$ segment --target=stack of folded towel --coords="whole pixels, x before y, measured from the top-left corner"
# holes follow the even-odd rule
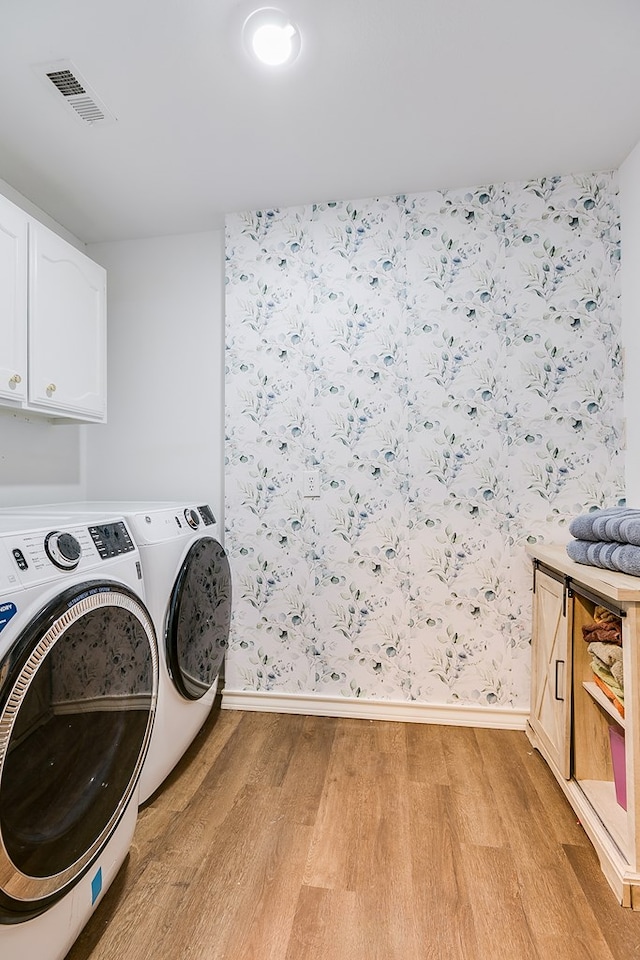
[[[619,507],[593,511],[574,518],[569,525],[569,531],[575,539],[567,543],[567,552],[570,558],[576,562],[597,567],[614,570],[640,577],[640,510]]]
[[[620,619],[603,607],[597,606],[594,612],[594,623],[582,626],[583,638],[588,644],[588,651],[591,656],[591,669],[596,683],[624,718],[624,688],[622,638]]]

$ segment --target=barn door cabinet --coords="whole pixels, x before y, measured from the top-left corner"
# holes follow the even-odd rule
[[[0,335],[2,346],[0,353],[0,404],[14,409],[43,414],[52,418],[102,422],[106,419],[106,272],[77,249],[0,195]]]
[[[526,734],[548,764],[597,851],[603,872],[621,904],[640,910],[640,578],[577,564],[568,559],[564,546],[537,545],[527,548],[534,567],[531,704]],[[593,623],[595,606],[604,606],[621,625],[624,680],[624,716],[594,681],[588,646],[583,637],[583,627]]]

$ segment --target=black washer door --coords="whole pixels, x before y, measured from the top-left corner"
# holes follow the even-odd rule
[[[47,607],[17,639],[0,665],[0,923],[17,922],[38,915],[62,896],[86,871],[112,835],[132,796],[147,749],[155,710],[158,680],[157,643],[149,614],[135,595],[119,584],[91,582],[69,589]]]
[[[218,541],[208,536],[195,541],[185,558],[170,598],[166,637],[168,669],[174,684],[181,695],[188,700],[199,700],[211,687],[219,674],[228,644],[231,610],[231,577],[229,564],[225,551]]]

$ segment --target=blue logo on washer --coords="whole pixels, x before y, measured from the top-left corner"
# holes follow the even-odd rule
[[[97,871],[92,880],[91,883],[92,907],[94,905],[99,897],[102,890],[103,880],[101,866]]]
[[[15,604],[11,602],[0,604],[0,633],[17,612],[17,608]]]

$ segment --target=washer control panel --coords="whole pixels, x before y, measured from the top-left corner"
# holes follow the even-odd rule
[[[120,521],[112,523],[90,526],[89,531],[101,559],[108,559],[136,550],[124,522]]]
[[[117,519],[91,525],[81,524],[55,528],[51,527],[0,534],[0,597],[4,588],[12,589],[19,585],[26,586],[47,581],[75,573],[88,572],[114,560],[118,560],[125,557],[132,562],[136,561],[137,547],[132,539],[126,521]]]
[[[198,511],[205,525],[211,525],[215,523],[215,518],[211,509],[208,504],[198,506]]]

